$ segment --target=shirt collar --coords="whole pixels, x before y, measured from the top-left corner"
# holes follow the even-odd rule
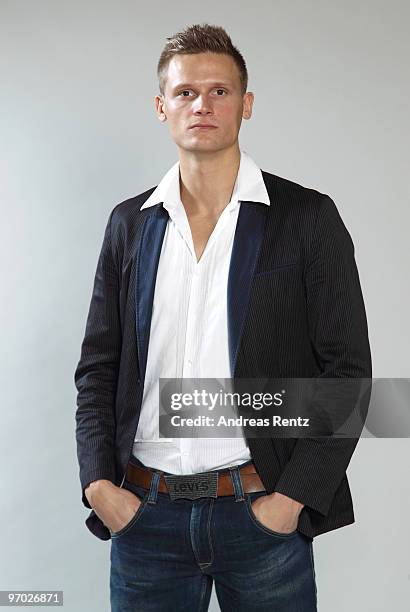
[[[250,201],[259,202],[270,206],[270,199],[263,179],[261,170],[254,161],[249,154],[241,150],[240,163],[231,199],[228,207],[233,209],[238,201]],[[179,169],[180,163],[179,159],[167,172],[155,189],[141,207],[141,210],[153,206],[162,202],[167,210],[171,209],[180,208],[182,204],[180,196],[179,175]]]

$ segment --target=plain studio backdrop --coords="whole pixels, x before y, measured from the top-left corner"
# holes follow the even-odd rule
[[[83,524],[89,511],[82,506],[75,440],[76,391],[73,376],[79,358],[97,261],[108,216],[114,205],[155,185],[178,157],[166,123],[161,125],[155,114],[156,64],[167,37],[191,24],[204,22],[225,27],[247,61],[250,91],[256,93],[252,119],[241,123],[240,144],[262,168],[332,196],[352,237],[368,316],[374,377],[409,377],[409,176],[409,7],[408,2],[299,0],[293,2],[209,0],[203,8],[194,8],[192,2],[80,1],[0,1],[1,110],[1,348],[1,518],[0,589],[63,589],[65,612],[109,612],[109,543],[96,539]],[[409,438],[379,439],[361,439],[348,468],[357,523],[314,538],[319,612],[407,612],[410,598]],[[220,610],[213,591],[210,611]]]

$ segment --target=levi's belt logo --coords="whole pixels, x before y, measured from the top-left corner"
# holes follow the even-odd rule
[[[206,472],[202,473],[189,475],[164,475],[169,494],[172,500],[180,498],[195,499],[202,497],[217,497],[218,472]]]

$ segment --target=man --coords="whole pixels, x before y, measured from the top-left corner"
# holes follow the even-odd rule
[[[312,542],[314,536],[355,522],[346,470],[358,439],[252,438],[160,438],[158,434],[158,378],[372,377],[366,318],[352,242],[333,201],[326,195],[262,170],[238,145],[241,120],[251,118],[254,95],[247,90],[246,64],[224,29],[205,24],[191,26],[168,40],[157,66],[161,94],[154,97],[159,120],[168,124],[180,158],[156,187],[116,205],[109,217],[98,264],[82,350],[74,378],[78,390],[76,430],[83,504],[92,510],[85,523],[99,539],[111,539],[111,610],[207,610],[213,579],[221,610],[312,610],[317,608]],[[200,482],[209,488],[209,495],[196,495]]]

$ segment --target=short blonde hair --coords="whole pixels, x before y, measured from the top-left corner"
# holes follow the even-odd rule
[[[195,54],[207,52],[225,54],[232,57],[238,69],[242,88],[242,94],[246,93],[248,81],[248,76],[246,64],[242,55],[232,42],[224,28],[205,23],[192,25],[168,38],[157,65],[157,73],[159,84],[160,93],[164,96],[168,65],[173,56],[180,54]]]

